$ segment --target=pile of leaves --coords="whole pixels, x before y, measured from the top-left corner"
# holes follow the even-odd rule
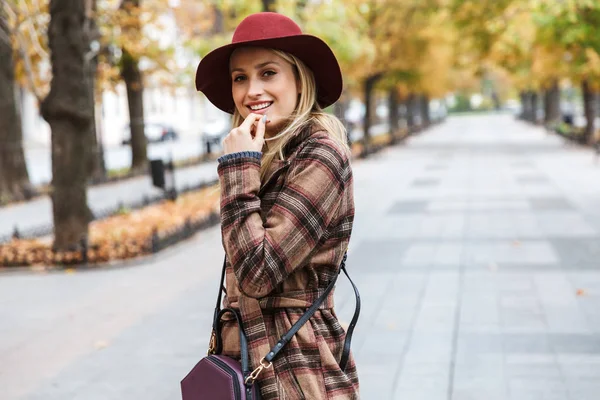
[[[555,127],[556,132],[564,136],[568,136],[575,137],[582,136],[584,133],[584,129],[579,127],[575,127],[565,123],[562,122],[558,124]]]
[[[359,158],[365,155],[365,151],[370,150],[369,153],[373,152],[391,145],[395,142],[403,139],[409,135],[408,131],[405,127],[398,132],[394,136],[390,133],[381,134],[373,137],[370,140],[368,149],[366,149],[363,142],[359,141],[352,143],[351,148],[351,153],[353,158]]]
[[[219,209],[219,188],[214,186],[179,196],[176,201],[166,201],[134,211],[123,210],[120,214],[105,219],[92,222],[90,226],[88,243],[68,251],[55,252],[52,248],[52,238],[14,240],[5,244],[0,244],[0,267],[19,266],[38,266],[65,265],[85,263],[93,264],[133,258],[153,253],[157,242],[168,240],[172,236],[192,233],[194,227],[210,220],[214,221]]]

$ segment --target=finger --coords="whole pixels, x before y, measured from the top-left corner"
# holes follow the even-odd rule
[[[264,139],[265,130],[267,118],[266,114],[262,116],[258,122],[256,129],[254,141],[263,141]]]
[[[257,114],[251,113],[246,118],[243,123],[238,128],[246,132],[250,132],[250,130],[251,126],[255,124],[255,122],[262,116]]]

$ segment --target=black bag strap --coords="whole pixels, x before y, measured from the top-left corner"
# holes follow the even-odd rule
[[[272,362],[277,355],[289,342],[304,324],[313,316],[316,311],[326,299],[334,287],[337,280],[337,275],[328,286],[324,292],[305,313],[277,343],[264,358],[266,362]],[[346,253],[341,264],[339,274],[342,270],[350,281],[354,289],[356,300],[355,312],[346,334],[340,365],[341,370],[345,370],[349,355],[352,335],[360,313],[360,296],[357,287],[350,278],[345,267],[345,262],[347,258]]]
[[[344,371],[346,370],[347,364],[349,357],[351,345],[352,336],[360,314],[361,303],[360,294],[357,287],[352,280],[349,275],[345,267],[345,262],[340,269],[345,274],[352,286],[355,294],[355,311],[352,319],[347,330],[340,365],[341,370]]]
[[[222,298],[222,294],[225,290],[224,286],[225,280],[226,260],[225,258],[221,278],[220,289],[218,293],[213,322],[213,332],[215,343],[213,350],[215,354],[220,354],[222,350],[222,343],[220,335],[220,325],[219,323],[224,311],[233,312],[239,327],[240,335],[242,366],[242,370],[247,380],[246,384],[252,384],[262,369],[270,367],[272,361],[307,321],[313,316],[316,311],[326,299],[334,287],[338,276],[333,279],[323,293],[291,328],[287,333],[283,335],[277,343],[261,361],[261,365],[249,375],[245,374],[248,370],[244,368],[244,364],[249,365],[247,347],[247,341],[243,332],[243,327],[241,319],[235,310],[231,309],[220,310]],[[339,365],[343,372],[346,369],[349,356],[353,332],[359,317],[361,304],[359,290],[349,276],[345,266],[347,258],[347,253],[345,253],[338,274],[343,271],[349,280],[354,290],[356,302],[354,315],[347,330],[342,354]]]
[[[226,293],[225,285],[226,265],[226,260],[225,258],[223,265],[220,284],[220,288],[218,292],[217,300],[214,313],[213,322],[213,329],[215,332],[219,321],[218,317],[221,305],[222,299],[222,293],[224,292]],[[216,353],[219,354],[221,349],[217,347],[219,351]]]
[[[240,331],[241,365],[242,374],[246,378],[250,373],[250,365],[249,360],[247,339],[245,335],[241,329]],[[220,320],[223,315],[227,313],[231,313],[234,317],[239,327],[243,326],[240,314],[235,310],[231,308],[226,308],[221,310],[217,316],[217,319]],[[220,338],[221,334],[221,328],[218,323],[215,333],[216,337]],[[219,340],[221,348],[217,354],[220,354],[222,350],[222,344],[221,340]]]

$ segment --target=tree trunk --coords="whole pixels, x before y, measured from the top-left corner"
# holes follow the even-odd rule
[[[388,94],[389,122],[389,128],[392,140],[395,140],[398,134],[399,130],[399,115],[398,92],[395,87],[390,89]]]
[[[407,97],[403,97],[400,101],[399,114],[400,123],[400,127],[408,129],[409,128],[408,123],[408,104]]]
[[[132,160],[131,165],[131,170],[143,170],[147,168],[147,140],[144,131],[143,81],[141,72],[139,68],[138,61],[126,48],[122,48],[121,71],[121,75],[126,85],[130,122]],[[132,22],[123,28],[126,31],[141,31],[141,24],[138,18],[130,16]],[[140,0],[123,0],[121,4],[122,9],[129,10],[140,7]]]
[[[106,170],[104,158],[104,151],[102,142],[98,135],[95,120],[103,117],[96,115],[96,101],[95,97],[98,61],[98,58],[96,54],[89,63],[88,84],[90,88],[90,92],[91,100],[94,105],[92,109],[93,114],[92,116],[94,123],[92,123],[90,132],[91,148],[91,154],[89,160],[89,177],[94,181],[102,181],[106,176]],[[100,40],[100,32],[94,18],[88,18],[89,40]],[[91,2],[91,8],[94,16],[96,11],[96,0],[87,0]]]
[[[495,90],[493,90],[491,96],[491,97],[494,107],[495,110],[498,111],[501,109],[501,105],[500,100],[498,94]]]
[[[410,132],[414,130],[415,126],[415,100],[416,96],[414,94],[410,94],[406,100],[406,114],[407,124],[409,131]]]
[[[525,91],[521,91],[519,94],[521,105],[521,111],[520,118],[525,119],[526,119],[527,111],[527,92]]]
[[[560,112],[560,91],[558,81],[554,80],[550,88],[547,89],[544,94],[544,120],[546,124],[554,124],[559,122],[561,117]]]
[[[52,196],[55,240],[54,247],[58,250],[72,249],[78,246],[82,240],[87,240],[88,230],[91,214],[87,204],[88,150],[90,142],[90,126],[93,122],[92,113],[93,105],[89,91],[88,79],[89,67],[85,60],[85,55],[89,48],[89,44],[84,27],[85,19],[84,3],[79,0],[50,0],[50,21],[48,29],[48,36],[52,68],[52,77],[50,93],[42,103],[41,109],[44,119],[50,124],[52,135],[52,159],[53,187]]]
[[[221,9],[218,5],[214,4],[213,6],[214,18],[214,22],[212,32],[214,34],[220,34],[224,32],[224,18],[223,13]]]
[[[425,128],[429,126],[430,124],[430,120],[429,97],[426,95],[421,95],[420,97],[419,95],[421,110],[422,126]]]
[[[534,122],[534,117],[536,106],[536,100],[534,96],[534,91],[525,91],[522,96],[523,119],[529,122]]]
[[[93,116],[93,122],[90,131],[90,145],[89,172],[89,178],[94,182],[103,181],[106,177],[107,173],[104,154],[104,149],[101,135],[98,131],[96,123],[96,118],[102,118],[102,116],[97,114],[96,109],[95,100],[94,99]],[[91,96],[95,98],[94,92],[95,90],[93,82],[90,90],[92,91]],[[94,66],[92,69],[94,75],[90,78],[94,81],[94,77],[97,70]],[[91,63],[97,66],[97,65],[93,60]]]
[[[365,79],[364,86],[365,109],[365,113],[363,121],[363,140],[365,148],[367,148],[370,142],[370,129],[372,121],[372,93],[376,83],[381,77],[381,74],[377,74],[369,76]]]
[[[533,123],[537,123],[537,113],[539,104],[538,101],[539,97],[537,92],[536,91],[532,91],[530,95],[531,101],[531,116],[530,121]]]
[[[534,118],[535,100],[532,91],[525,91],[521,93],[522,113],[522,118],[527,121],[532,122]]]
[[[6,200],[20,200],[29,198],[34,194],[34,190],[29,180],[22,140],[22,127],[19,106],[16,101],[15,92],[14,67],[12,55],[12,47],[10,43],[0,38],[0,61],[0,204]],[[0,31],[9,32],[3,9],[0,8]]]
[[[275,0],[262,0],[262,11],[274,11]]]
[[[584,102],[584,111],[586,119],[586,125],[583,136],[581,139],[581,143],[591,143],[594,138],[595,129],[596,107],[596,101],[597,99],[596,94],[591,87],[588,81],[584,80],[582,83],[582,90]]]
[[[339,119],[346,129],[347,135],[347,139],[349,146],[351,143],[351,131],[352,127],[348,123],[345,117],[348,107],[348,102],[347,95],[343,92],[339,99],[333,106],[333,112],[335,116]]]

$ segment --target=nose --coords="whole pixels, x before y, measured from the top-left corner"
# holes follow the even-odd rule
[[[260,79],[255,79],[251,78],[250,80],[249,78],[248,96],[252,98],[258,98],[262,95],[264,91],[263,88],[263,84]]]

